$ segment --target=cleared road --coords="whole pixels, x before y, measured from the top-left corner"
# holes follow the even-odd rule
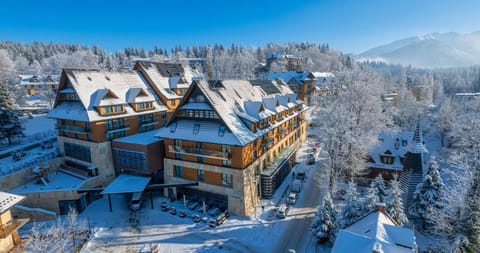
[[[321,165],[327,161],[323,158],[319,158],[314,165],[307,165],[305,160],[306,154],[305,149],[303,149],[303,153],[299,157],[301,162],[296,170],[303,170],[307,171],[307,176],[302,190],[296,204],[292,206],[286,219],[288,223],[288,227],[284,230],[284,234],[278,240],[279,244],[275,248],[274,252],[294,252],[298,253],[303,252],[314,252],[316,243],[309,229],[317,207],[320,203],[323,196],[327,189],[327,174],[322,171],[325,167]],[[315,181],[320,181],[320,186],[317,182]],[[315,178],[317,173],[317,180]]]

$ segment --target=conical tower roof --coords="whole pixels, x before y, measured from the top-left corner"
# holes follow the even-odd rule
[[[411,153],[418,153],[416,154],[423,153],[428,153],[427,148],[426,150],[423,140],[423,138],[420,124],[420,120],[419,120],[415,129],[414,134],[412,140],[408,145],[406,148],[407,151]]]

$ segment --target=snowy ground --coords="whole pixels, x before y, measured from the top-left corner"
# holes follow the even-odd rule
[[[56,150],[56,138],[55,121],[46,117],[46,115],[34,115],[31,119],[24,117],[20,118],[21,122],[25,129],[24,132],[25,137],[20,142],[10,146],[4,145],[0,145],[0,176],[34,165],[53,158],[57,155]],[[10,154],[19,150],[25,150],[25,156],[21,159],[17,161],[13,160]],[[40,144],[46,141],[51,141],[54,147],[47,149],[41,149]]]
[[[278,206],[285,201],[289,185],[292,180],[292,176],[290,173],[276,192],[271,200],[262,200],[250,217],[231,216],[221,225],[215,228],[210,228],[206,222],[194,223],[191,216],[196,214],[209,218],[208,216],[185,208],[182,201],[176,201],[172,203],[166,198],[158,195],[154,196],[154,209],[151,208],[150,195],[146,194],[143,203],[143,208],[138,212],[139,224],[138,229],[130,223],[131,213],[128,206],[128,201],[126,197],[121,195],[112,195],[112,202],[113,212],[109,212],[108,199],[103,198],[89,205],[86,210],[79,215],[87,220],[94,229],[94,234],[92,238],[84,247],[82,252],[148,252],[153,248],[158,247],[161,252],[272,252],[289,225],[294,225],[297,219],[303,219],[302,215],[291,215],[284,219],[278,219],[275,215]],[[163,200],[177,209],[177,215],[173,215],[168,212],[161,211],[160,204]],[[186,211],[188,215],[185,219],[178,216],[180,210]],[[305,163],[299,163],[294,170],[304,169]],[[306,152],[306,148],[302,147],[297,154],[301,156]],[[329,252],[330,248],[324,248],[317,252]],[[304,252],[314,252],[315,248],[311,248]],[[295,211],[302,212],[301,208]],[[311,247],[316,247],[314,243]]]

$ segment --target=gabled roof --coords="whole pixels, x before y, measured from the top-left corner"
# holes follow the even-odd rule
[[[54,85],[59,83],[60,76],[56,75],[19,75],[20,81],[20,85]]]
[[[65,69],[62,73],[62,81],[59,93],[64,93],[64,89],[69,91],[65,93],[72,93],[72,89],[78,95],[79,101],[61,101],[56,104],[47,117],[53,118],[68,119],[91,122],[113,118],[124,117],[130,115],[137,115],[166,110],[168,109],[161,101],[140,73],[134,70],[120,70],[116,71],[90,70]],[[126,114],[106,116],[100,116],[96,109],[97,106],[116,105],[121,105],[125,105]],[[133,108],[128,105],[128,101],[137,100],[142,101],[157,101],[154,104],[154,109],[141,112],[135,112]],[[74,110],[75,114],[71,114]]]
[[[127,91],[126,98],[126,102],[129,103],[151,102],[155,101],[155,98],[150,94],[143,89],[144,88],[134,87],[136,88],[131,88]]]
[[[290,84],[298,84],[302,85],[305,80],[313,80],[309,77],[311,77],[310,72],[303,72],[289,71],[287,72],[270,72],[268,75],[267,79],[269,80],[273,80],[277,78],[282,80]]]
[[[416,252],[417,246],[415,240],[414,231],[408,228],[400,227],[387,215],[382,211],[373,211],[348,227],[340,231],[333,248],[331,252],[334,253],[354,252],[363,253],[371,253],[374,247],[379,248],[385,253],[393,253]]]
[[[179,107],[180,109],[185,108],[196,108],[200,106],[204,108],[212,107],[218,116],[221,123],[201,123],[205,128],[205,134],[207,137],[201,135],[202,129],[200,126],[200,132],[194,134],[192,130],[193,120],[180,120],[172,118],[169,124],[176,124],[176,131],[170,131],[169,128],[158,130],[157,137],[170,138],[175,138],[187,140],[198,140],[202,137],[206,142],[219,143],[228,143],[232,145],[236,145],[243,146],[269,131],[270,128],[253,132],[245,125],[244,120],[255,122],[275,113],[265,108],[264,99],[278,99],[284,101],[287,106],[290,99],[290,105],[304,104],[302,100],[296,100],[296,96],[288,86],[284,82],[276,80],[268,81],[227,80],[219,81],[212,81],[198,80],[193,83]],[[207,100],[203,103],[193,102],[189,97],[193,92],[194,89],[198,89]],[[223,137],[218,135],[216,129],[223,123],[228,130]],[[274,126],[283,122],[275,122]],[[212,134],[208,135],[208,128]],[[284,119],[287,120],[295,114]],[[179,129],[182,134],[178,134]],[[286,107],[280,107],[286,110]]]
[[[146,61],[138,61],[135,65],[134,69],[140,68],[144,70],[146,74],[157,88],[162,94],[165,98],[170,99],[175,99],[183,97],[178,95],[171,89],[182,88],[188,88],[192,81],[195,80],[202,79],[203,78],[201,74],[197,72],[192,70],[190,67],[175,63],[166,63]]]
[[[390,170],[403,170],[403,165],[400,160],[406,153],[406,146],[410,143],[412,136],[412,132],[399,132],[395,133],[385,132],[381,132],[379,135],[379,144],[374,147],[369,153],[369,157],[370,156],[373,162],[368,163],[368,167],[380,168]],[[383,164],[380,157],[385,155],[394,157],[393,164]]]
[[[26,198],[26,197],[18,195],[5,192],[0,192],[0,214],[4,213],[5,212],[15,205],[17,204]]]

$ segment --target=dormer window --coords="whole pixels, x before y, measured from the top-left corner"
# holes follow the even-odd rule
[[[114,114],[123,113],[125,112],[124,107],[124,105],[114,105],[110,106],[101,106],[99,112],[102,115],[107,115]]]
[[[141,103],[136,103],[134,107],[136,111],[141,111],[154,109],[153,107],[153,103],[151,102],[143,102]]]
[[[402,138],[402,146],[405,146],[403,147],[407,146],[407,140],[403,140]]]

